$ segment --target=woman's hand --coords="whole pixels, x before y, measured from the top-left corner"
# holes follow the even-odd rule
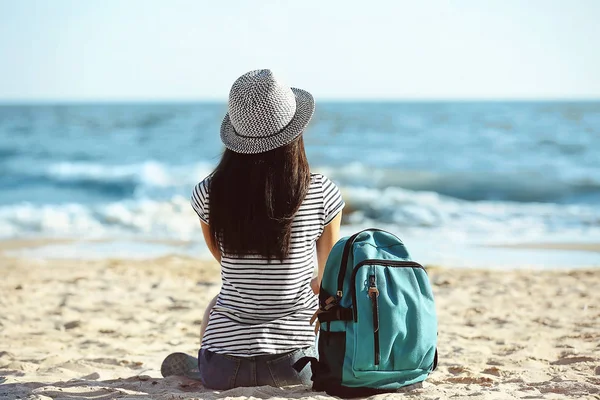
[[[319,294],[320,284],[318,277],[316,277],[312,279],[310,283],[311,289],[312,289],[314,294],[317,295]]]

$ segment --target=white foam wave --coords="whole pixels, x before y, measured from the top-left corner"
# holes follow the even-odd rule
[[[213,166],[207,163],[197,163],[192,165],[176,166],[164,164],[156,161],[146,161],[141,163],[117,165],[104,165],[95,163],[69,162],[56,163],[48,167],[45,174],[50,178],[63,181],[82,180],[100,182],[130,182],[142,186],[163,188],[194,184],[212,171]]]
[[[41,206],[24,203],[0,208],[0,237],[49,236],[89,238],[124,237],[132,236],[146,238],[166,238],[188,240],[200,231],[200,226],[187,198],[176,196],[169,201],[135,200],[109,203],[105,205],[85,206],[80,204],[48,205]]]
[[[578,240],[600,240],[600,211],[592,206],[499,202],[473,202],[458,200],[430,192],[417,192],[396,188],[378,189],[354,187],[341,187],[347,206],[345,212],[347,221],[350,225],[345,227],[346,232],[369,226],[383,227],[403,234],[420,235],[429,235],[433,233],[450,238],[476,242],[500,240],[506,241],[522,239],[543,239],[560,236]],[[79,204],[47,205],[40,206],[26,203],[0,207],[0,237],[49,236],[95,238],[118,237],[165,238],[187,240],[201,237],[198,219],[190,207],[188,197],[175,196],[167,200],[134,199],[103,204],[86,206]]]
[[[342,193],[348,205],[346,212],[350,224],[363,226],[385,224],[401,231],[421,232],[425,234],[446,232],[448,236],[461,237],[482,241],[530,239],[540,239],[559,236],[583,239],[600,238],[600,209],[587,205],[564,205],[544,203],[526,203],[485,201],[473,202],[455,199],[432,192],[418,192],[392,187],[383,190],[355,187],[342,187]]]

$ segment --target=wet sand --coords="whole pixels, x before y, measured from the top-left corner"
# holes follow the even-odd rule
[[[583,251],[600,253],[600,243],[523,243],[521,244],[512,244],[493,246],[489,247],[498,247],[516,249],[535,249],[552,250]]]

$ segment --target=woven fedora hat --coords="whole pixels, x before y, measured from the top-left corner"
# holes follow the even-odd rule
[[[266,152],[285,145],[291,142],[301,134],[312,117],[314,110],[314,101],[312,95],[304,90],[288,87],[276,78],[270,69],[251,71],[243,75],[234,82],[229,95],[228,111],[222,123],[220,133],[221,139],[227,148],[237,153],[252,154]]]

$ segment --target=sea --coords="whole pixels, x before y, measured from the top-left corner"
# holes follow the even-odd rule
[[[342,231],[343,236],[367,227],[385,228],[402,238],[415,258],[426,263],[458,266],[541,267],[600,266],[600,253],[585,251],[559,251],[507,248],[503,245],[535,243],[600,243],[600,101],[580,102],[318,102],[313,119],[303,136],[312,171],[324,173],[340,187],[346,203]],[[72,257],[113,256],[149,257],[172,252],[208,258],[198,221],[188,203],[192,187],[212,171],[224,150],[218,132],[227,107],[226,103],[54,104],[0,105],[0,239],[78,239],[80,246],[56,245],[26,252],[43,256]]]

